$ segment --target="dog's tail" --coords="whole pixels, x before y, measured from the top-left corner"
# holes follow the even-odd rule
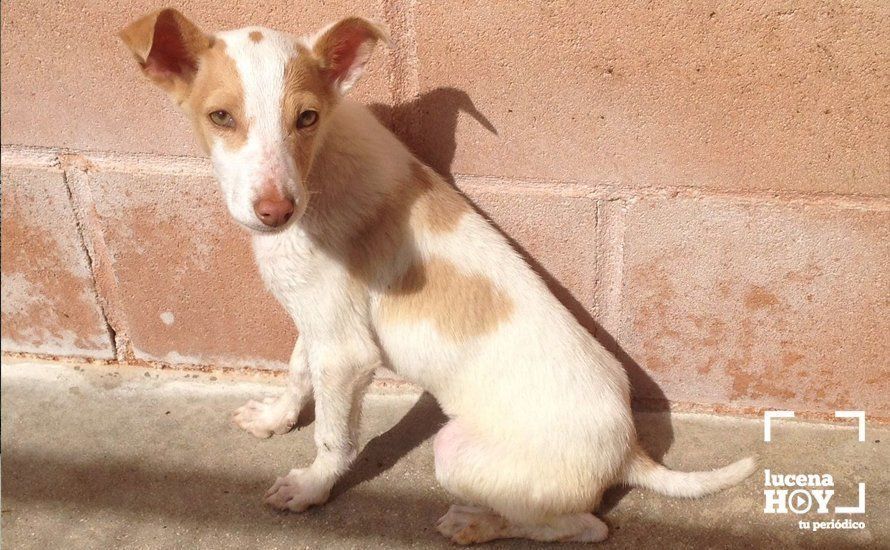
[[[639,447],[635,446],[625,470],[624,481],[628,484],[648,489],[667,496],[686,498],[695,498],[715,492],[739,483],[750,475],[757,465],[754,457],[747,457],[724,467],[710,471],[688,472],[673,471],[654,461]]]

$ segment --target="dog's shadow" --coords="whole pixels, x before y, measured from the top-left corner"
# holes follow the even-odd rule
[[[412,101],[392,106],[376,104],[370,106],[375,115],[403,141],[421,161],[432,167],[451,184],[456,183],[451,171],[456,149],[456,129],[461,112],[469,115],[490,132],[497,135],[497,129],[476,107],[466,92],[451,87],[440,87],[420,95]],[[581,324],[622,362],[631,381],[634,395],[644,398],[646,410],[662,414],[645,414],[645,422],[636,416],[641,445],[655,460],[660,461],[673,443],[673,433],[666,397],[658,385],[626,352],[610,334],[602,328],[579,301],[525,249],[501,229],[486,212],[471,200],[473,207],[496,227],[542,278],[553,293]],[[369,442],[360,453],[353,468],[335,487],[333,495],[338,495],[359,484],[374,478],[390,468],[400,459],[432,436],[447,419],[430,394],[424,395],[394,427]],[[612,509],[630,489],[616,486],[605,494],[599,510],[604,513]]]

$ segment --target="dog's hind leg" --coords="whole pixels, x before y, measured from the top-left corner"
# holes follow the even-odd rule
[[[303,338],[301,335],[295,345],[289,364],[289,371],[286,388],[283,394],[276,398],[267,398],[260,402],[251,400],[234,412],[232,418],[233,423],[257,437],[264,438],[284,434],[292,430],[296,425],[299,414],[312,395],[312,385]]]
[[[588,507],[583,503],[560,512],[516,508],[531,505],[525,497],[531,488],[519,479],[507,479],[502,475],[505,462],[497,460],[497,448],[485,444],[463,426],[459,420],[452,420],[438,432],[434,442],[436,476],[444,488],[462,500],[486,506],[485,508],[472,506],[452,506],[436,525],[438,531],[458,544],[480,543],[503,538],[523,538],[540,541],[600,542],[608,536],[608,528],[600,519],[585,511],[594,508],[592,504]]]

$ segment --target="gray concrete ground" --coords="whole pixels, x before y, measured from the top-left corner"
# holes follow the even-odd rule
[[[262,494],[275,478],[291,468],[308,464],[313,456],[312,427],[260,442],[229,424],[229,413],[248,398],[276,394],[275,384],[183,372],[11,362],[2,367],[2,542],[4,548],[430,548],[451,546],[432,526],[452,501],[434,480],[430,438],[444,419],[432,399],[412,393],[378,390],[367,396],[364,419],[364,448],[353,471],[339,484],[329,504],[300,515],[275,512],[261,504]],[[611,528],[605,548],[803,548],[888,547],[888,448],[890,429],[868,426],[866,443],[858,443],[855,428],[782,421],[775,426],[772,444],[765,444],[760,421],[681,414],[643,414],[638,418],[646,447],[676,469],[709,469],[754,452],[760,456],[761,467],[776,473],[831,473],[835,480],[833,505],[856,505],[857,482],[866,482],[866,515],[764,515],[764,477],[762,469],[741,485],[701,500],[676,500],[635,489],[610,491],[599,513]],[[848,517],[865,522],[865,529],[810,532],[798,528],[798,520],[827,520]],[[525,540],[487,545],[508,548],[534,548],[542,546]]]

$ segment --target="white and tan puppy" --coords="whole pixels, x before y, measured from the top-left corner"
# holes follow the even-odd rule
[[[251,232],[255,257],[264,281],[299,326],[299,338],[292,355],[287,390],[278,400],[249,403],[235,412],[235,423],[260,438],[289,431],[309,397],[314,394],[317,455],[313,463],[276,480],[265,499],[276,508],[300,511],[326,501],[334,484],[354,461],[362,397],[374,370],[383,364],[432,393],[450,419],[434,439],[436,477],[447,490],[471,506],[453,506],[437,525],[440,531],[460,544],[521,536],[544,541],[603,541],[608,527],[592,514],[606,488],[623,482],[677,497],[696,497],[735,484],[753,472],[751,458],[711,472],[672,472],[648,458],[637,444],[630,408],[628,379],[620,363],[586,332],[507,242],[453,188],[415,158],[366,108],[343,97],[362,75],[376,42],[387,39],[381,27],[361,18],[347,18],[307,38],[256,27],[207,35],[175,10],[167,8],[134,22],[120,33],[147,76],[168,92],[189,117],[212,163],[230,214]]]

